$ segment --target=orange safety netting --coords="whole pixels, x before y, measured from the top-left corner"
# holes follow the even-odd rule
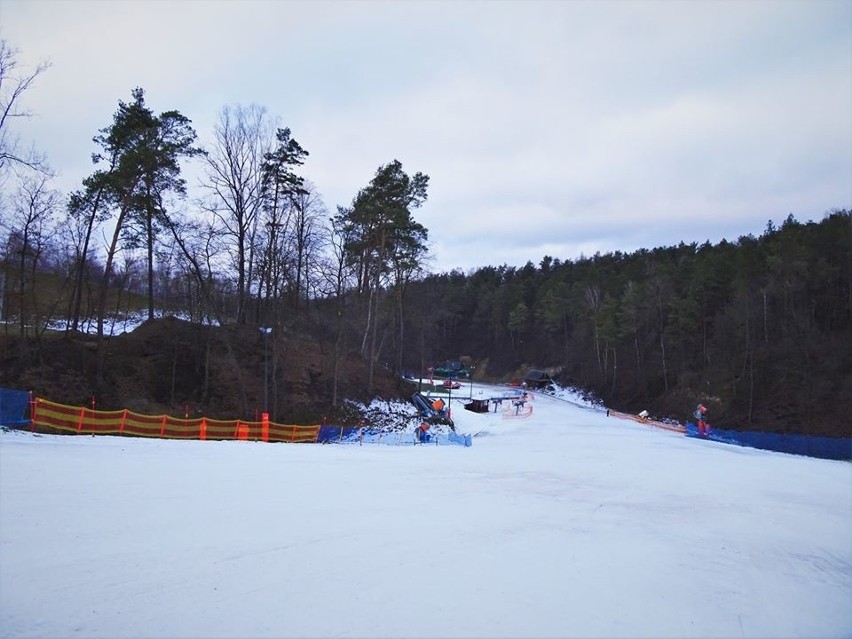
[[[63,405],[37,397],[32,406],[32,428],[48,428],[81,434],[111,434],[165,438],[212,440],[245,440],[298,443],[303,442],[316,443],[319,433],[320,425],[288,425],[272,422],[267,419],[257,422],[249,422],[241,420],[219,420],[207,418],[181,418],[164,415],[155,416],[136,413],[127,409],[110,411],[96,410],[83,407]]]
[[[523,419],[532,416],[533,412],[533,406],[528,405],[524,402],[513,402],[502,408],[502,417],[505,419]]]
[[[612,410],[608,410],[608,415],[622,419],[627,419],[635,421],[639,423],[653,427],[680,433],[685,433],[685,428],[683,425],[676,423],[668,423],[655,420],[637,415],[630,414]]]

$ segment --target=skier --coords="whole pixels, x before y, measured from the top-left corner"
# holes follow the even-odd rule
[[[709,437],[710,433],[710,427],[706,420],[706,416],[708,409],[703,404],[699,403],[695,409],[694,416],[697,421],[699,437]]]

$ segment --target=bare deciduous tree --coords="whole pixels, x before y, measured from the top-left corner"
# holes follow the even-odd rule
[[[46,311],[39,303],[39,293],[41,289],[37,286],[37,273],[43,269],[42,258],[56,232],[55,214],[59,203],[59,192],[50,187],[50,174],[27,172],[16,172],[19,179],[19,187],[12,197],[9,218],[4,218],[2,225],[8,233],[6,248],[7,275],[16,279],[15,293],[18,299],[16,307],[21,335],[42,333],[47,322],[43,320]]]
[[[220,220],[224,233],[232,243],[234,267],[237,273],[237,303],[236,318],[239,323],[245,323],[247,303],[250,297],[255,254],[257,247],[259,214],[263,203],[263,170],[264,156],[271,150],[275,127],[263,107],[253,104],[247,107],[237,105],[233,107],[227,106],[222,109],[214,131],[215,140],[206,157],[207,171],[207,188],[211,195],[208,207]]]
[[[327,216],[327,209],[313,184],[307,182],[303,190],[292,198],[293,217],[290,236],[292,245],[294,273],[293,282],[293,296],[297,309],[302,302],[307,303],[311,296],[312,282],[316,269],[318,254],[322,247],[321,223]]]
[[[46,170],[46,163],[44,158],[32,149],[21,151],[19,138],[10,129],[11,122],[16,119],[31,117],[33,113],[21,107],[20,102],[23,95],[32,85],[36,78],[49,68],[49,62],[41,62],[30,70],[21,69],[18,60],[18,51],[9,45],[6,40],[0,38],[0,171],[11,165],[42,171]]]

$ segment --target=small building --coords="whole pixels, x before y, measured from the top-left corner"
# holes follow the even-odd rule
[[[465,368],[461,360],[448,360],[438,365],[434,368],[434,372],[437,376],[452,378],[470,378],[470,371]]]
[[[489,413],[489,399],[472,399],[470,402],[464,405],[464,409],[477,413]]]
[[[554,383],[550,376],[545,371],[534,369],[527,370],[527,372],[523,380],[528,388],[541,389],[546,388]]]

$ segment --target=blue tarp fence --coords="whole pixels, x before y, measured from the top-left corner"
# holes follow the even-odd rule
[[[0,388],[0,426],[15,427],[20,427],[25,425],[29,425],[28,411],[30,398],[28,391]]]
[[[317,438],[317,443],[374,444],[399,445],[451,445],[472,446],[472,435],[458,434],[450,430],[448,433],[430,432],[430,438],[428,442],[416,442],[414,433],[403,431],[383,431],[367,427],[322,425]]]
[[[719,429],[711,427],[710,440],[719,442],[768,450],[825,459],[840,460],[852,460],[852,438],[825,437],[798,435],[788,435],[750,431],[735,431]],[[695,424],[688,422],[686,426],[686,437],[698,437],[698,430]]]

